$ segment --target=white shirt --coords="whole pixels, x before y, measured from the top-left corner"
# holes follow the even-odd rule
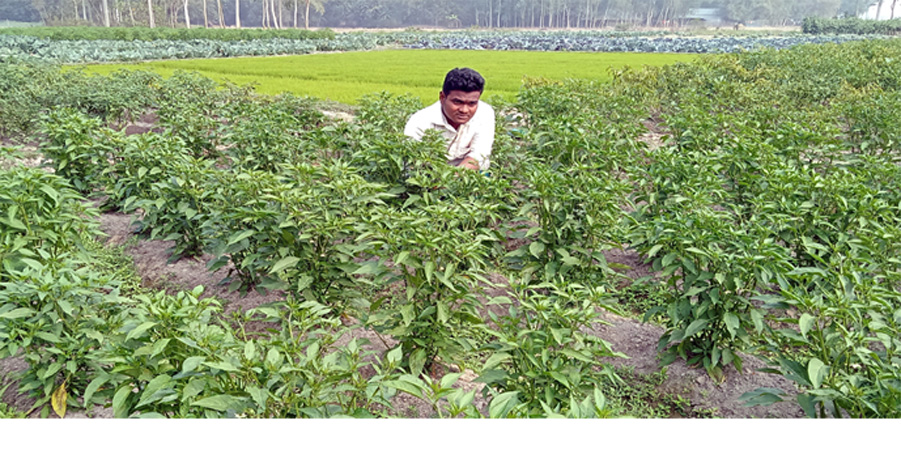
[[[413,114],[405,126],[404,134],[417,140],[421,139],[425,131],[429,129],[438,130],[448,143],[447,158],[451,164],[458,165],[464,158],[469,157],[478,161],[481,170],[488,170],[495,131],[495,112],[490,105],[479,100],[477,109],[472,118],[456,130],[447,121],[439,101]]]

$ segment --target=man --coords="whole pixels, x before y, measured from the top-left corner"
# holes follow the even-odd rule
[[[450,164],[462,168],[486,171],[489,167],[495,129],[495,113],[492,107],[480,100],[484,87],[485,80],[478,72],[469,68],[456,68],[447,73],[438,102],[415,113],[408,121],[403,133],[417,140],[421,139],[426,130],[433,129],[438,130],[448,143],[447,158]]]

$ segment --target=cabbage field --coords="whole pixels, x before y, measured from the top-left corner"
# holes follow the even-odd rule
[[[11,28],[0,34],[0,60],[49,61],[60,63],[86,63],[172,59],[302,54],[326,51],[362,51],[391,46],[414,49],[567,51],[666,53],[729,53],[765,48],[782,49],[804,44],[819,43],[838,43],[857,40],[883,38],[882,36],[852,34],[840,35],[735,35],[694,36],[683,33],[649,32],[576,31],[519,32],[509,31],[431,32],[412,31],[375,33],[346,33],[310,32],[303,34],[304,30],[173,30],[169,34],[147,29],[144,33],[128,32],[128,28],[111,28],[104,31],[89,28],[70,31],[65,29]]]
[[[410,395],[427,404],[433,417],[616,417],[632,413],[615,395],[628,383],[613,365],[623,354],[595,333],[610,314],[638,314],[666,328],[657,346],[664,365],[683,360],[720,383],[756,358],[795,387],[793,391],[762,386],[741,396],[750,405],[795,404],[809,417],[901,417],[901,270],[901,117],[901,42],[890,39],[800,45],[703,56],[689,63],[617,71],[611,81],[526,79],[515,101],[497,103],[497,137],[489,176],[447,166],[438,137],[413,142],[401,134],[407,116],[423,105],[418,99],[384,93],[366,96],[349,122],[324,115],[315,99],[266,95],[181,72],[168,79],[140,70],[92,77],[41,63],[0,63],[0,130],[6,142],[0,168],[0,357],[21,357],[26,364],[15,386],[44,415],[109,408],[115,417],[398,417],[397,398]],[[206,257],[232,291],[276,293],[278,301],[224,315],[224,305],[198,286],[144,285],[108,259],[96,217],[110,211],[131,214],[138,238],[169,241],[172,259]],[[610,260],[614,252],[634,254],[650,275],[632,279],[629,268]],[[151,115],[155,121],[148,132],[132,133],[128,126]],[[478,390],[457,383],[466,371],[477,375]],[[384,351],[358,336],[362,330],[377,335]]]

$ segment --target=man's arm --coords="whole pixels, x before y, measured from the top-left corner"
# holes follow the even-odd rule
[[[480,170],[481,166],[479,161],[471,157],[467,156],[457,167],[468,169],[475,170]]]

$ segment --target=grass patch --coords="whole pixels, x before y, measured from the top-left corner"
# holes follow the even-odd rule
[[[629,316],[641,319],[651,310],[655,308],[666,308],[671,300],[671,288],[664,285],[645,282],[636,282],[631,285],[625,287],[613,294],[613,297],[616,301]],[[651,323],[661,324],[662,320],[659,315],[649,319]]]
[[[89,239],[84,239],[86,251],[91,255],[90,264],[91,270],[117,280],[121,295],[126,296],[136,295],[150,292],[143,285],[143,281],[136,268],[132,257],[126,253],[126,249],[133,245],[133,243],[127,243],[123,245],[106,245],[102,239]]]
[[[0,401],[0,419],[26,418],[26,414],[23,412],[18,410],[14,407],[5,403],[1,400]],[[8,388],[13,384],[10,383],[0,387],[0,399]]]
[[[611,383],[604,387],[604,392],[610,404],[614,406],[620,415],[638,418],[712,418],[717,416],[718,411],[710,409],[700,409],[691,404],[690,400],[679,395],[667,394],[661,394],[660,387],[667,379],[666,368],[657,373],[647,374],[636,373],[631,367],[618,367],[613,370],[625,383]]]
[[[625,67],[658,66],[696,59],[697,55],[681,54],[491,51],[432,50],[386,50],[366,52],[331,53],[291,56],[155,61],[142,63],[93,65],[85,67],[86,72],[106,75],[122,68],[149,70],[169,77],[177,70],[196,71],[219,82],[228,81],[241,85],[254,84],[258,93],[275,94],[285,92],[353,105],[364,95],[384,91],[399,95],[408,94],[418,97],[426,104],[436,100],[446,72],[455,67],[472,67],[486,78],[486,97],[497,96],[513,101],[525,77],[542,77],[554,80],[577,79],[610,80],[611,70]]]

